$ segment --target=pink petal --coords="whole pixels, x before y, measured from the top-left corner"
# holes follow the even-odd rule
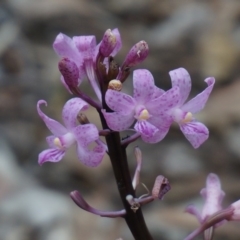
[[[221,205],[223,198],[225,195],[225,194],[221,189],[221,184],[219,179],[217,175],[212,173],[210,173],[207,178],[206,183],[206,188],[202,189],[200,193],[205,199],[205,203],[202,212],[202,217],[203,221],[207,216],[209,216],[222,209]]]
[[[180,98],[179,88],[175,86],[161,95],[161,96],[150,101],[146,103],[146,106],[149,112],[153,115],[166,115],[167,111],[177,106],[179,102]]]
[[[54,139],[57,137],[52,135],[47,137],[46,136],[46,140],[50,148],[56,148],[56,145],[54,143]]]
[[[113,111],[120,112],[125,115],[132,114],[133,111],[135,107],[136,102],[135,101],[131,96],[124,93],[109,89],[109,91],[108,89],[105,96],[105,100],[107,104]]]
[[[54,148],[56,149],[48,149],[41,152],[38,157],[38,163],[41,165],[46,162],[58,162],[62,159],[65,154],[65,151],[63,150],[58,149]]]
[[[160,141],[165,137],[169,130],[169,128],[163,128],[159,129],[158,127],[158,132],[151,137],[143,135],[141,136],[143,141],[148,143],[152,143],[152,144],[156,143]]]
[[[75,135],[76,141],[84,147],[87,147],[90,143],[95,141],[99,139],[99,132],[97,128],[94,124],[83,124],[85,125],[80,125],[73,129],[73,134]]]
[[[77,150],[78,158],[83,164],[89,167],[97,167],[102,161],[105,154],[105,149],[103,146],[99,145],[95,146],[92,151],[88,150],[87,148],[83,148],[82,146],[78,144],[77,146]]]
[[[66,83],[63,76],[61,74],[60,80],[63,85],[67,90],[71,95],[72,93],[69,87]]]
[[[200,213],[198,209],[193,205],[190,205],[186,207],[185,212],[186,212],[193,215],[198,219],[199,223],[203,222],[202,221],[202,218]]]
[[[75,136],[77,141],[77,147],[78,157],[81,162],[85,165],[89,166],[90,167],[94,167],[98,166],[101,162],[105,153],[106,149],[104,145],[96,143],[96,142],[99,138],[98,130],[94,124],[84,124],[86,125],[81,125],[75,128],[74,131]],[[95,143],[95,147],[91,150],[89,144]]]
[[[232,215],[230,219],[231,220],[240,221],[240,200],[239,200],[235,202],[230,205],[234,210]]]
[[[71,38],[70,38],[64,34],[60,33],[61,34],[58,34],[53,44],[53,47],[55,51],[59,56],[63,57],[67,57],[73,60],[77,63],[81,62],[81,58],[76,47]]]
[[[96,76],[94,67],[94,63],[92,59],[85,59],[85,60],[84,64],[86,73],[89,81],[100,102],[102,101],[102,96],[98,82]]]
[[[84,101],[82,99],[75,97],[77,98],[73,98],[67,101],[63,108],[62,115],[63,120],[65,125],[69,130],[72,129],[78,125],[77,120],[77,116],[79,112],[84,110],[88,109],[88,104]]]
[[[154,88],[154,93],[153,93],[151,98],[153,99],[156,98],[160,97],[161,95],[165,93],[165,91],[164,90],[159,88],[156,86]]]
[[[43,100],[39,100],[37,104],[37,110],[39,115],[45,123],[48,128],[53,134],[53,135],[58,136],[62,135],[68,132],[66,128],[61,124],[58,122],[50,118],[41,111],[40,106],[41,104],[45,104],[47,107],[47,102]]]
[[[117,29],[113,29],[112,31],[116,37],[117,40],[116,45],[114,49],[111,54],[111,56],[114,56],[118,53],[122,46],[122,43],[120,33],[118,29],[116,28]]]
[[[215,81],[215,79],[211,77],[209,78],[208,78],[204,81],[207,83],[208,87],[202,92],[182,106],[181,110],[193,113],[197,113],[198,112],[204,108],[210,94],[213,88]]]
[[[207,140],[209,136],[209,132],[206,126],[199,122],[188,122],[190,123],[182,124],[181,123],[180,128],[183,133],[187,139],[192,145],[194,148],[198,148],[201,144]]]
[[[79,52],[82,55],[83,59],[93,59],[95,54],[96,43],[96,39],[95,36],[75,36],[74,38],[73,36],[73,41],[77,48]]]
[[[150,138],[154,136],[158,131],[158,129],[153,125],[147,121],[141,120],[139,122],[138,120],[134,127],[135,130],[143,135]]]
[[[126,130],[132,125],[135,120],[134,115],[134,113],[128,115],[124,115],[118,112],[114,112],[110,113],[105,111],[106,110],[102,110],[102,112],[109,128],[112,130],[117,131],[122,131]]]
[[[170,71],[169,73],[171,78],[172,83],[172,87],[176,86],[179,87],[179,88],[181,99],[179,102],[179,106],[183,106],[182,105],[187,99],[191,90],[191,80],[190,76],[187,71],[183,68],[178,68],[178,69]]]
[[[141,70],[135,70],[133,73],[133,82],[134,92],[133,94],[134,98],[138,103],[143,104],[151,99],[152,95],[154,94],[155,88],[154,80],[152,75],[149,71],[144,69],[139,69]]]
[[[148,143],[156,143],[160,141],[165,137],[169,130],[171,123],[172,125],[172,118],[166,115],[163,117],[153,117],[148,120],[151,124],[157,127],[158,131],[151,137],[149,137],[142,135],[143,142],[144,141]]]

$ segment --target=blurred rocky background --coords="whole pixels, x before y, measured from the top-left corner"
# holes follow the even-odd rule
[[[63,161],[57,164],[46,163],[41,168],[37,163],[38,153],[47,147],[45,138],[49,133],[36,111],[36,104],[39,99],[45,99],[49,105],[42,110],[56,120],[61,120],[61,109],[66,100],[71,97],[59,82],[58,59],[51,46],[57,34],[62,32],[70,36],[81,35],[95,35],[99,41],[106,29],[118,27],[122,35],[123,47],[116,59],[120,63],[132,45],[140,40],[145,40],[149,43],[150,51],[148,59],[138,67],[150,69],[159,87],[166,89],[170,87],[169,71],[179,67],[185,67],[191,75],[193,87],[191,96],[196,95],[206,87],[203,80],[210,75],[216,78],[215,87],[205,109],[196,117],[210,128],[210,139],[197,150],[193,149],[176,126],[172,127],[167,137],[161,142],[155,145],[148,145],[140,141],[129,146],[129,164],[133,173],[135,162],[133,155],[133,146],[138,145],[142,148],[144,160],[141,180],[150,190],[157,175],[164,174],[169,180],[173,189],[165,196],[163,201],[157,201],[143,208],[147,224],[155,239],[170,240],[180,240],[197,227],[197,220],[183,212],[187,205],[193,203],[201,208],[203,202],[198,193],[204,187],[207,174],[213,172],[219,174],[226,196],[222,205],[226,206],[240,197],[240,4],[240,0],[113,0],[109,1],[105,0],[2,0],[0,4],[0,225],[0,240],[114,240],[120,237],[124,240],[132,240],[131,235],[122,219],[108,219],[94,216],[76,207],[69,196],[69,192],[76,189],[80,190],[89,203],[95,207],[104,210],[119,210],[121,206],[109,161],[107,157],[100,167],[95,169],[86,168],[77,161],[74,149],[67,154]],[[235,240],[240,238],[240,223],[229,223],[216,230],[216,240]],[[88,117],[97,123],[97,115],[90,111]],[[131,77],[124,90],[131,91]],[[147,192],[143,187],[139,187],[139,196]],[[83,85],[87,92],[88,85]]]

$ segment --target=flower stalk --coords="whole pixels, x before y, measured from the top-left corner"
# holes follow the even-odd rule
[[[121,199],[121,200],[126,211],[124,218],[129,228],[133,235],[136,240],[153,240],[152,236],[150,234],[145,222],[142,212],[140,207],[135,213],[131,208],[131,207],[125,197],[130,194],[135,198],[135,191],[133,188],[132,181],[127,160],[126,148],[123,145],[122,147],[120,135],[118,132],[112,132],[106,136],[106,141],[108,148],[108,152],[112,166],[116,182]],[[102,113],[99,112],[103,129],[109,128]],[[103,102],[103,108],[109,109],[105,102]]]

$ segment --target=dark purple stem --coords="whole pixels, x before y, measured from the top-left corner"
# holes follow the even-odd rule
[[[126,147],[121,146],[121,140],[119,132],[112,132],[106,136],[106,144],[107,142],[109,156],[111,161],[114,174],[120,196],[123,204],[126,211],[126,215],[124,217],[127,224],[135,239],[138,240],[153,240],[153,239],[149,232],[144,219],[142,212],[140,207],[136,212],[132,211],[130,204],[127,202],[126,197],[128,195],[132,195],[135,199],[135,192],[133,188],[127,160]],[[104,129],[108,128],[107,124],[100,110],[99,113],[103,128]],[[107,105],[103,101],[103,108],[108,109]]]
[[[135,199],[135,191],[132,185],[132,181],[128,165],[126,150],[126,146],[122,146],[119,132],[112,132],[105,137],[108,148],[108,152],[112,166],[116,182],[121,199],[121,200],[126,211],[125,220],[132,234],[136,240],[153,240],[146,225],[142,212],[140,207],[135,213],[132,209],[130,205],[126,198],[127,195],[132,195]],[[102,108],[106,110],[107,112],[111,112],[105,101],[105,94],[108,88],[108,83],[107,78],[103,71],[102,64],[102,60],[100,55],[98,54],[96,62],[96,73],[102,95]],[[108,129],[108,126],[102,113],[101,110],[98,110],[100,117],[103,129]]]

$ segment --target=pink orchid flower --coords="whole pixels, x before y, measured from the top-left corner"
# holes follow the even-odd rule
[[[151,142],[154,136],[159,130],[155,125],[159,118],[158,115],[156,118],[156,110],[159,104],[154,100],[165,92],[155,86],[153,77],[149,70],[142,69],[133,71],[133,97],[122,92],[117,91],[108,89],[106,93],[105,98],[107,105],[115,112],[106,112],[106,110],[102,111],[109,127],[111,129],[115,131],[121,131],[129,129],[133,123],[135,123],[134,128],[136,131],[140,133],[143,139],[147,139],[147,142]],[[175,92],[178,89],[176,88],[169,90]],[[165,136],[161,136],[162,139]]]
[[[215,213],[222,209],[221,203],[225,195],[224,191],[222,191],[221,186],[221,184],[219,178],[216,174],[212,173],[210,173],[207,177],[206,184],[206,188],[203,188],[200,192],[205,201],[204,205],[202,209],[201,213],[197,210],[195,206],[191,205],[187,207],[186,212],[192,214],[197,217],[198,221],[201,223],[203,222],[209,217]]]
[[[68,148],[72,145],[76,143],[77,145],[77,151],[78,159],[85,165],[90,167],[94,167],[98,166],[101,162],[106,151],[106,147],[99,141],[99,137],[98,130],[94,124],[87,124],[81,125],[77,124],[77,116],[79,112],[88,108],[88,104],[79,98],[73,98],[66,102],[63,108],[62,115],[63,121],[65,126],[54,120],[50,118],[41,111],[40,107],[41,103],[47,105],[47,102],[43,100],[39,100],[37,104],[37,110],[39,115],[53,135],[46,138],[48,144],[50,148],[41,152],[39,155],[38,162],[41,165],[46,162],[59,162],[63,157]],[[90,148],[90,143],[92,146],[92,143],[96,143],[94,147]]]
[[[160,139],[158,135],[166,135],[171,125],[174,121],[179,124],[180,129],[191,144],[194,148],[198,148],[202,143],[208,139],[209,133],[207,127],[203,124],[195,120],[193,114],[201,111],[204,107],[213,88],[215,81],[214,77],[210,77],[204,80],[208,85],[206,89],[189,101],[185,103],[188,97],[191,90],[191,80],[189,75],[187,71],[183,68],[170,71],[170,75],[172,83],[172,88],[178,88],[178,91],[168,91],[155,100],[159,104],[157,112],[159,112],[159,121],[154,123],[162,132],[158,132],[155,137],[157,142]]]

